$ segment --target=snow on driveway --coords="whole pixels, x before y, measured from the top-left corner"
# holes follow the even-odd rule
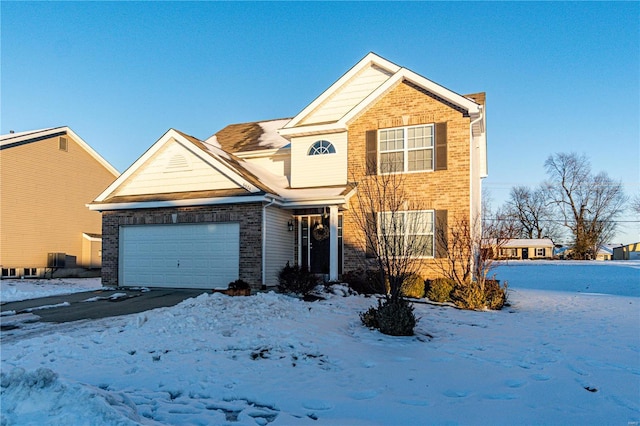
[[[498,278],[509,280],[511,306],[497,312],[468,312],[441,305],[416,304],[416,314],[421,317],[415,337],[389,337],[362,327],[357,313],[366,310],[375,300],[359,296],[344,297],[340,287],[324,301],[309,303],[274,293],[262,293],[249,297],[228,297],[221,294],[205,294],[172,307],[109,319],[71,323],[2,344],[1,424],[60,424],[267,425],[548,424],[623,424],[640,421],[640,299],[635,292],[640,284],[640,263],[590,263],[593,282],[588,288],[578,269],[537,262],[522,265],[510,264],[498,268]]]

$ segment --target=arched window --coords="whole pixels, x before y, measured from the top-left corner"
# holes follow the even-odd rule
[[[332,154],[336,152],[335,148],[332,143],[326,140],[319,140],[314,143],[310,148],[307,155],[317,155]]]

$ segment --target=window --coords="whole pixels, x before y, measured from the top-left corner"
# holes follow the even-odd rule
[[[500,251],[500,255],[503,257],[509,257],[513,258],[517,257],[517,248],[501,248]]]
[[[14,268],[2,268],[1,272],[1,276],[4,277],[16,277],[16,269]]]
[[[379,132],[379,137],[380,173],[406,172],[433,170],[434,146],[434,125],[423,125],[421,126],[415,126],[381,130]]]
[[[546,253],[546,252],[545,248],[537,248],[536,247],[535,252],[536,257],[545,257]]]
[[[336,153],[335,148],[332,143],[326,140],[319,140],[314,143],[310,148],[308,152],[308,156],[319,155],[331,154]]]
[[[379,214],[378,231],[382,243],[386,245],[386,249],[397,255],[409,255],[417,257],[434,257],[434,211],[399,211],[397,212],[384,212]]]
[[[59,150],[64,151],[68,151],[68,141],[66,137],[60,137],[59,140]]]
[[[37,268],[24,268],[23,273],[24,276],[27,277],[32,277],[37,276]]]

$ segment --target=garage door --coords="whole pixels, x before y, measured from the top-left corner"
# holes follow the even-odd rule
[[[172,287],[215,289],[213,288],[227,288],[229,283],[237,279],[239,275],[239,223],[217,223],[215,224],[189,224],[124,226],[120,227],[119,282],[121,286]]]

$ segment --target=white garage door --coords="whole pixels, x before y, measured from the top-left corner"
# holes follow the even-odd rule
[[[120,226],[119,276],[119,285],[125,286],[203,288],[210,289],[227,287],[229,283],[237,279],[239,275],[239,223],[210,223],[208,224],[184,224],[162,225]]]

